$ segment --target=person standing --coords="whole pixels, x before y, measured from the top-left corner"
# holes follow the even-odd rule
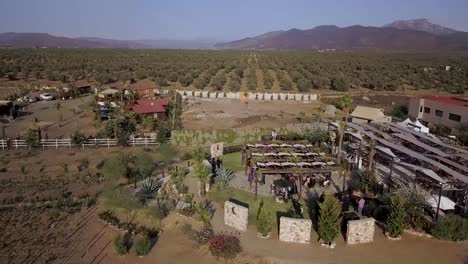
[[[365,205],[365,199],[362,197],[361,197],[358,202],[358,214],[361,215],[362,215],[362,212]]]

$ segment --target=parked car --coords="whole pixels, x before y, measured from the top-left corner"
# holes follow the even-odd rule
[[[20,102],[24,102],[33,103],[37,101],[37,98],[32,96],[27,96],[26,94],[26,96],[18,98],[17,101]]]
[[[55,99],[53,95],[49,93],[45,93],[40,95],[41,100],[45,100],[50,101]]]

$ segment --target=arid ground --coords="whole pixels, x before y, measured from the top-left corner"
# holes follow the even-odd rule
[[[45,207],[37,208],[28,205],[12,207],[5,205],[17,203],[22,199],[24,204],[59,197],[70,191],[77,196],[102,190],[111,182],[101,181],[95,171],[96,166],[109,155],[118,153],[123,150],[119,148],[110,149],[58,150],[50,150],[34,152],[22,151],[0,152],[2,168],[0,175],[1,184],[0,193],[2,202],[0,233],[1,247],[0,251],[1,263],[206,263],[224,263],[213,258],[205,247],[199,248],[181,231],[185,223],[197,224],[186,218],[173,213],[166,218],[161,225],[162,231],[156,244],[148,256],[140,258],[133,254],[123,257],[116,256],[112,248],[112,240],[119,231],[99,221],[97,215],[100,210],[100,204],[84,207],[78,212]],[[317,235],[313,232],[311,245],[298,245],[279,242],[275,233],[270,240],[257,239],[254,225],[250,226],[248,231],[241,235],[244,253],[232,263],[286,263],[425,263],[465,263],[468,259],[468,243],[446,242],[404,234],[402,241],[391,241],[385,238],[380,229],[376,227],[375,240],[372,244],[351,246],[345,245],[342,237],[339,238],[337,247],[332,250],[320,247],[316,241]],[[223,223],[223,211],[220,204],[215,204],[216,213],[212,221],[215,231],[230,230]],[[90,174],[79,173],[78,166],[85,157],[89,160]],[[191,192],[196,192],[195,180],[187,178],[187,184]]]

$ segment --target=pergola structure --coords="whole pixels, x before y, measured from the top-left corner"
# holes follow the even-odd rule
[[[313,176],[316,174],[331,174],[331,167],[336,165],[334,159],[329,157],[325,152],[317,152],[317,148],[313,145],[309,144],[257,144],[248,144],[248,153],[242,153],[245,160],[245,167],[247,176],[250,168],[256,168],[256,173],[261,175],[262,178],[267,175],[288,175],[299,178],[299,195],[302,196],[302,186],[304,182],[304,176]],[[255,180],[255,200],[258,195],[258,180]]]
[[[259,173],[262,177],[265,175],[288,175],[294,177],[298,177],[299,181],[299,197],[302,197],[302,186],[304,183],[304,176],[318,174],[318,173],[323,174],[329,174],[331,175],[332,170],[330,169],[305,168],[284,168],[274,169],[268,168],[258,169],[258,175]],[[255,183],[255,200],[257,199],[258,191],[258,180],[256,180]]]

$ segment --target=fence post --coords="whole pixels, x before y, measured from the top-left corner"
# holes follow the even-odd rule
[[[97,142],[96,144],[97,140],[98,139],[94,138],[94,144],[95,148],[96,146]]]
[[[147,148],[148,144],[148,138],[145,138],[145,145]]]
[[[72,142],[70,137],[69,139],[69,148],[70,150],[72,146]]]
[[[58,139],[56,137],[56,149],[58,149]]]
[[[109,145],[110,143],[109,138],[107,138],[107,146],[109,149]]]
[[[14,141],[15,145],[15,149],[19,148],[17,146],[17,140],[15,139]]]

